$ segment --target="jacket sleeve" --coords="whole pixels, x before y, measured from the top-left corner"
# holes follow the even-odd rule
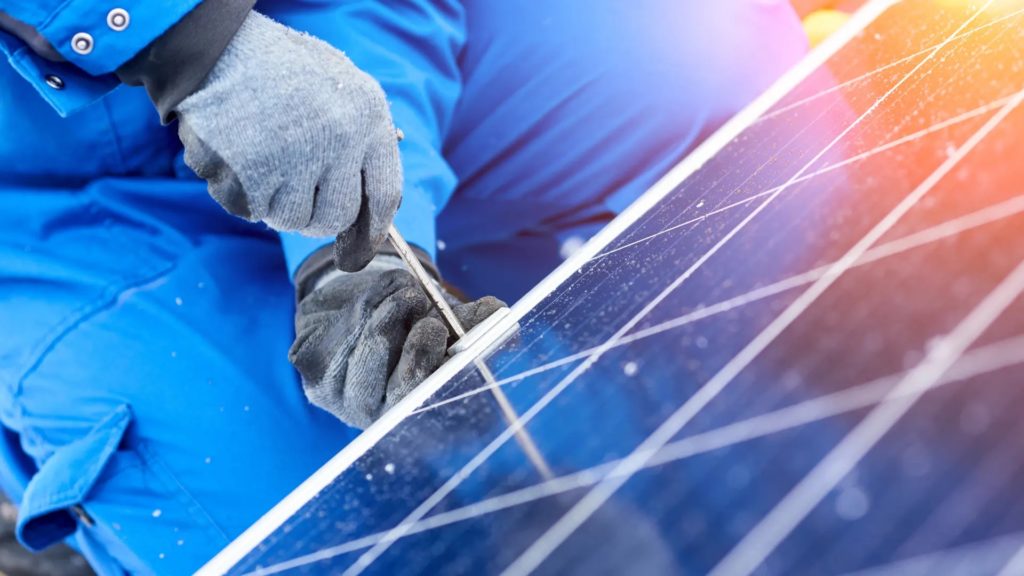
[[[413,0],[399,3],[376,1],[355,2],[343,0],[269,0],[258,3],[256,9],[289,26],[312,33],[346,52],[357,65],[379,80],[390,98],[395,123],[407,136],[401,145],[405,175],[403,202],[395,222],[408,241],[435,255],[435,218],[455,190],[456,178],[442,156],[441,149],[462,84],[457,59],[465,40],[464,14],[459,0]],[[194,9],[201,0],[119,0],[119,13],[92,0],[45,0],[30,4],[0,0],[0,11],[34,28],[66,61],[59,62],[42,58],[14,36],[0,32],[0,48],[15,67],[63,117],[104,95],[119,84],[116,72]],[[290,269],[293,273],[308,255],[331,240],[282,234],[282,241]],[[129,81],[150,85],[158,79],[133,76]]]
[[[0,11],[33,29],[51,45],[63,61],[53,61],[37,54],[24,42],[7,32],[0,32],[0,48],[11,64],[62,116],[66,116],[104,95],[119,84],[115,71],[180,20],[199,4],[201,0],[120,0],[115,3],[105,3],[94,0],[41,0],[30,2],[0,0]]]
[[[401,2],[365,1],[294,0],[289,2],[259,2],[256,9],[287,25],[314,34],[342,50],[361,68],[381,83],[389,99],[395,124],[406,135],[400,146],[405,174],[402,204],[396,218],[396,225],[407,241],[435,257],[436,241],[435,218],[454,192],[456,177],[442,155],[442,147],[462,86],[458,57],[466,39],[464,12],[458,0],[413,0]],[[282,233],[282,242],[290,272],[294,273],[308,255],[333,240]]]

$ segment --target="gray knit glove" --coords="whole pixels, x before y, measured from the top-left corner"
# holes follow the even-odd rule
[[[229,212],[251,221],[262,221],[274,229],[316,236],[337,236],[342,253],[338,263],[354,270],[368,262],[384,239],[401,197],[402,173],[396,135],[385,96],[377,81],[358,69],[344,54],[324,42],[281,25],[251,11],[199,89],[178,104],[179,136],[185,147],[185,162],[201,177],[208,181],[210,194]]]
[[[296,314],[296,338],[289,352],[289,358],[302,377],[303,387],[310,401],[353,427],[366,428],[443,364],[449,343],[450,334],[424,292],[398,255],[380,254],[362,270],[353,274],[329,269],[311,283],[299,273],[297,280],[300,292],[309,291],[300,301]],[[466,328],[471,328],[505,305],[491,296],[469,303],[459,303],[452,298],[455,313]]]

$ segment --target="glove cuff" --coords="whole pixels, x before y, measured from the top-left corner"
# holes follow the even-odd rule
[[[295,274],[294,279],[297,301],[301,301],[307,295],[320,285],[330,276],[336,272],[340,274],[347,274],[334,267],[334,246],[330,244],[322,247],[308,256],[299,267]],[[438,269],[427,252],[418,247],[413,245],[412,249],[423,266],[439,285],[442,281]],[[403,268],[405,267],[398,252],[389,243],[385,243],[378,252],[375,258],[367,267],[371,266],[381,259],[396,260]]]
[[[115,72],[123,83],[134,86],[143,85],[157,109],[164,124],[173,120],[175,109],[180,102],[196,91],[207,77],[252,10],[256,0],[204,0],[180,21]]]

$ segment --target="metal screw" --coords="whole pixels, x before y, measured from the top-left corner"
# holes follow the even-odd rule
[[[85,510],[81,505],[74,505],[70,507],[71,512],[84,524],[89,527],[93,527],[95,525],[95,521],[93,519]]]
[[[86,55],[92,52],[94,45],[94,38],[88,33],[81,32],[74,35],[71,41],[72,49],[77,53],[81,55]]]
[[[107,16],[107,23],[110,28],[115,31],[118,32],[125,30],[128,26],[130,22],[130,16],[126,9],[120,8],[111,9]]]
[[[64,81],[59,77],[55,75],[50,74],[45,76],[44,80],[48,86],[55,90],[62,90],[65,86]]]

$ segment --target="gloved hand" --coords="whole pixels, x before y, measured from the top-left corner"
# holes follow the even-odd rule
[[[179,117],[178,134],[185,148],[185,162],[208,183],[210,193],[228,212],[251,221],[262,221],[274,229],[316,236],[338,236],[339,265],[355,271],[367,263],[385,238],[401,197],[402,173],[396,134],[384,92],[375,80],[357,68],[344,54],[323,41],[281,25],[249,9],[253,0],[208,0],[117,72],[125,83],[145,85],[164,121]]]
[[[312,403],[330,412],[350,426],[366,428],[385,411],[403,398],[443,363],[451,335],[414,277],[396,254],[383,251],[362,270],[354,273],[341,272],[323,264],[331,262],[330,253],[322,250],[309,258],[297,274],[296,283],[300,300],[296,314],[296,337],[288,356],[301,375],[305,393]],[[470,303],[452,302],[456,314],[467,331],[505,305],[491,296]],[[429,258],[423,255],[424,265],[433,271]]]

